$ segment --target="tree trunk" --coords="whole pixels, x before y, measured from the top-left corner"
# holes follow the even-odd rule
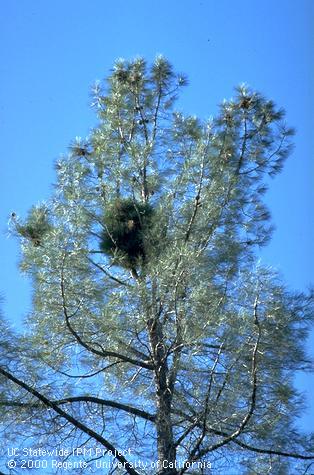
[[[166,358],[166,353],[163,338],[162,326],[159,321],[158,317],[149,320],[148,324],[149,336],[154,360],[155,370],[156,400],[156,421],[157,443],[159,466],[158,475],[173,475],[177,474],[177,469],[168,467],[175,467],[176,455],[176,451],[174,443],[171,419],[171,415],[172,393],[168,385],[168,375],[169,371]]]

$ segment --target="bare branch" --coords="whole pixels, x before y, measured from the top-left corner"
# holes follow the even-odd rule
[[[95,267],[101,271],[111,279],[116,282],[122,285],[131,287],[129,286],[131,285],[127,283],[129,282],[125,282],[119,279],[108,272],[107,269],[106,269],[97,263],[87,256],[87,258]]]

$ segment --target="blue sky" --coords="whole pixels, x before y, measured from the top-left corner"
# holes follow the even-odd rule
[[[262,2],[217,0],[166,0],[103,0],[33,1],[13,0],[2,3],[0,24],[1,76],[0,105],[0,129],[2,149],[0,215],[1,228],[0,241],[1,263],[0,291],[5,300],[3,306],[7,318],[19,325],[31,306],[30,284],[18,273],[19,250],[15,239],[7,239],[7,221],[12,210],[24,217],[30,206],[48,198],[53,190],[54,174],[53,163],[61,153],[66,153],[70,141],[76,136],[85,137],[97,121],[89,106],[89,90],[94,81],[106,76],[117,57],[131,58],[139,54],[151,61],[157,53],[162,53],[174,64],[175,69],[188,74],[190,85],[183,92],[178,107],[187,113],[196,114],[204,118],[215,115],[218,102],[232,96],[234,85],[245,82],[286,109],[288,124],[296,127],[295,148],[282,174],[271,181],[267,199],[276,228],[271,244],[262,253],[263,261],[280,269],[289,287],[303,290],[313,283],[314,255],[311,247],[314,240],[313,133],[314,85],[314,3],[310,0],[266,0]],[[314,378],[300,375],[297,386],[309,395],[314,392]],[[303,428],[308,429],[314,426],[314,401],[302,422]],[[308,345],[314,347],[314,335]]]

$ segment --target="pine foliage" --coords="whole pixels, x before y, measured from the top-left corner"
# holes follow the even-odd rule
[[[138,264],[143,265],[147,256],[145,235],[149,230],[152,223],[153,209],[148,203],[135,202],[129,199],[122,200],[118,198],[106,212],[104,219],[104,229],[100,245],[101,250],[112,256],[119,254],[118,261],[121,265],[127,268],[136,268]]]
[[[69,154],[58,159],[55,193],[44,208],[35,208],[23,224],[17,220],[16,229],[22,238],[22,270],[31,276],[33,284],[33,308],[28,317],[25,336],[20,338],[21,358],[6,359],[5,367],[50,399],[50,405],[33,392],[6,379],[4,394],[13,402],[22,402],[16,424],[7,424],[13,413],[2,414],[5,437],[30,437],[38,446],[77,447],[89,444],[92,439],[105,448],[131,449],[132,457],[116,458],[125,466],[116,473],[172,475],[211,473],[191,463],[211,463],[214,474],[261,473],[306,473],[314,458],[312,439],[296,430],[295,421],[304,403],[292,383],[295,371],[312,369],[304,344],[313,316],[313,294],[289,292],[276,272],[257,263],[257,250],[271,239],[272,226],[264,198],[270,178],[280,171],[291,149],[292,130],[284,123],[284,112],[261,94],[243,85],[236,89],[234,98],[223,101],[214,120],[202,120],[174,109],[178,94],[188,80],[160,55],[151,66],[141,57],[129,62],[119,58],[106,81],[94,84],[92,103],[99,121],[86,139],[77,138],[70,144]],[[168,465],[159,468],[136,469],[130,465],[136,458],[150,464],[153,460],[167,461]],[[86,458],[92,472],[94,463]]]

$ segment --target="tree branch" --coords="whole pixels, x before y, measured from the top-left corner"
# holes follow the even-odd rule
[[[201,167],[200,176],[198,186],[197,193],[195,198],[193,212],[190,221],[188,225],[188,229],[187,229],[184,242],[187,242],[190,236],[191,230],[196,217],[197,212],[200,206],[200,201],[202,189],[204,174],[204,155],[203,157]]]
[[[314,455],[305,455],[292,452],[286,452],[278,450],[268,449],[264,449],[257,447],[251,445],[242,441],[238,438],[231,441],[231,442],[241,447],[253,452],[269,455],[275,455],[304,460],[314,460]],[[201,426],[201,422],[199,421],[195,424],[195,418],[186,414],[182,411],[176,410],[172,410],[173,414],[178,415],[182,417],[191,422],[193,429],[196,425]],[[207,432],[215,434],[226,438],[230,436],[227,432],[217,430],[207,426]]]
[[[75,427],[94,439],[102,445],[108,450],[111,450],[119,462],[123,464],[124,469],[131,475],[139,475],[137,471],[132,468],[132,466],[124,456],[120,454],[114,446],[106,439],[84,424],[79,421],[59,407],[57,403],[52,401],[42,394],[4,369],[0,366],[0,373],[5,377],[14,383],[21,387],[41,401],[45,406],[54,410],[56,414],[58,414]]]
[[[133,407],[129,405],[109,400],[91,396],[76,396],[74,397],[70,397],[55,401],[53,401],[57,404],[62,404],[76,402],[90,402],[101,405],[121,410],[140,417],[146,420],[153,422],[155,421],[155,415],[149,413],[143,410]]]
[[[122,285],[131,287],[130,286],[130,284],[119,279],[111,274],[103,267],[97,263],[87,256],[87,258],[95,267],[101,271],[111,279],[116,282]]]
[[[94,403],[102,406],[111,407],[115,409],[121,410],[136,416],[138,416],[148,421],[154,422],[156,416],[145,411],[131,406],[126,404],[121,403],[92,396],[76,396],[72,397],[69,397],[58,400],[53,400],[52,402],[58,405],[79,402]],[[0,406],[15,407],[39,407],[38,404],[16,401],[0,400]]]
[[[61,274],[61,280],[60,284],[61,288],[62,304],[63,311],[67,328],[74,337],[78,343],[90,352],[101,357],[112,357],[117,358],[122,361],[147,369],[153,370],[153,365],[149,363],[131,358],[116,352],[115,351],[105,350],[104,349],[98,350],[88,343],[84,341],[80,336],[73,328],[70,322],[71,315],[69,315],[67,309],[65,296],[64,269],[62,265]]]
[[[201,450],[199,450],[199,445],[197,449],[198,453],[196,457],[195,453],[196,451],[194,449],[194,453],[190,455],[184,466],[180,471],[180,475],[184,473],[188,468],[187,463],[201,458],[201,457],[210,453],[227,444],[231,441],[235,439],[241,434],[253,415],[256,405],[257,381],[257,353],[261,336],[261,329],[260,324],[258,318],[257,310],[258,306],[258,295],[255,299],[253,307],[253,313],[254,323],[257,327],[257,331],[258,333],[256,342],[253,349],[252,360],[252,367],[251,371],[252,379],[252,391],[250,401],[250,405],[247,413],[240,424],[240,426],[231,434],[223,439],[223,440]]]

